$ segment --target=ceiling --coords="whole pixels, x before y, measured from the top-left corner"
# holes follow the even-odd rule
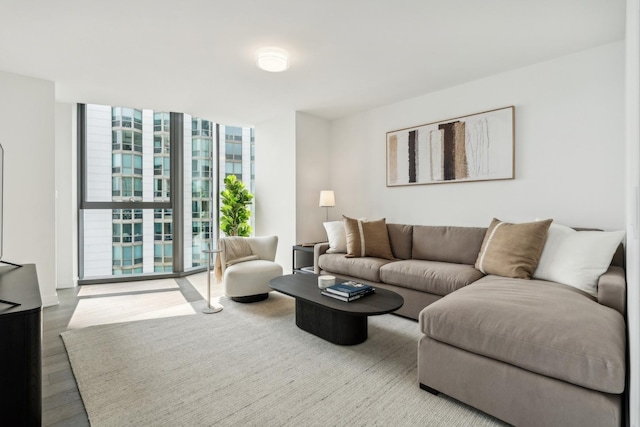
[[[55,81],[57,101],[107,104],[184,112],[226,124],[249,125],[258,123],[285,111],[304,111],[331,120],[361,111],[611,42],[624,39],[625,0],[223,0],[0,0],[0,70]],[[290,51],[290,69],[282,73],[268,73],[255,67],[255,50],[265,46],[277,46]]]

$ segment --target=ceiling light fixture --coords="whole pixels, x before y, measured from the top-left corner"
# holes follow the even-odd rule
[[[283,49],[274,47],[267,47],[258,50],[256,56],[256,62],[258,67],[263,70],[271,72],[278,72],[285,71],[289,66],[289,55],[287,51]]]

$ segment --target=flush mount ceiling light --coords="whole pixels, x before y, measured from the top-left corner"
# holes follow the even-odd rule
[[[256,54],[256,60],[257,66],[263,70],[271,72],[278,72],[285,71],[289,66],[289,57],[288,52],[283,49],[274,47],[267,47],[258,50]]]

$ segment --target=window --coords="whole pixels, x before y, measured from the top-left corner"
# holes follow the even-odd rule
[[[166,134],[158,133],[154,133],[154,154],[158,154],[161,153],[165,154],[169,154],[170,140],[170,135]]]
[[[192,135],[194,136],[198,135],[205,136],[212,136],[213,124],[209,121],[197,118],[192,118]]]
[[[242,173],[242,163],[240,162],[226,162],[225,167],[226,175],[235,175],[239,178],[241,177]]]
[[[154,112],[154,132],[169,132],[170,122],[170,114],[165,112]]]
[[[146,273],[172,274],[204,267],[208,258],[204,252],[219,236],[217,195],[220,182],[229,171],[241,178],[243,169],[249,171],[252,159],[242,157],[243,149],[250,150],[249,141],[242,141],[243,135],[248,139],[253,134],[251,129],[238,127],[225,127],[204,119],[182,114],[114,106],[80,105],[78,118],[85,131],[78,136],[81,147],[80,216],[81,237],[80,282],[93,278],[109,276],[116,277]],[[180,174],[183,184],[180,188],[175,188],[171,172]],[[184,161],[174,165],[173,150],[179,150]],[[177,218],[173,214],[175,208],[184,213]],[[182,242],[181,247],[176,247],[176,242]],[[221,151],[218,142],[224,144]]]
[[[225,147],[225,158],[228,160],[233,160],[242,161],[242,144],[233,142],[226,142]]]
[[[226,126],[225,131],[225,139],[228,143],[228,141],[233,141],[238,142],[242,141],[242,128],[238,127]]]

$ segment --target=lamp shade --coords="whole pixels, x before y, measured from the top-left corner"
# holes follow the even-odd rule
[[[319,206],[322,207],[334,207],[335,205],[335,200],[334,191],[330,190],[322,190],[320,193]]]

